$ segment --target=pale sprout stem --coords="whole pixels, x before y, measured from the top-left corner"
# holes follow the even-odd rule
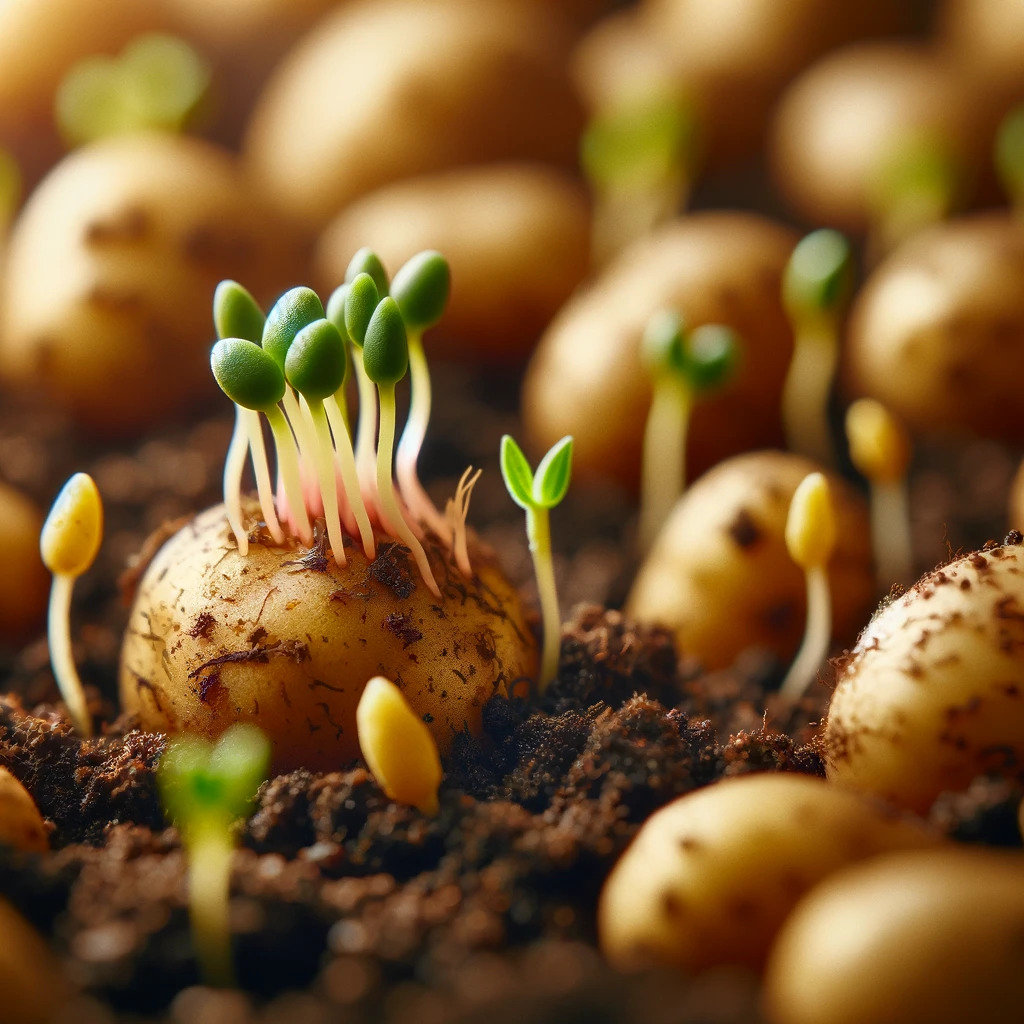
[[[357,525],[359,534],[367,560],[372,562],[376,556],[374,532],[361,493],[358,474],[350,436],[338,402],[333,398],[329,398],[323,403],[333,435],[341,480]]]
[[[286,540],[285,532],[280,523],[274,502],[274,487],[271,479],[259,414],[253,410],[243,410],[243,419],[252,460],[262,515],[269,531],[277,544],[283,545]]]
[[[782,403],[783,421],[788,444],[792,451],[805,455],[827,466],[835,465],[835,454],[828,421],[828,405],[838,357],[838,341],[834,327],[818,327],[812,331],[797,324],[794,342],[794,351],[784,386]]]
[[[685,480],[685,460],[688,428],[692,404],[692,395],[686,383],[670,376],[655,382],[652,402],[646,423],[643,447],[641,515],[639,533],[640,551],[648,551],[683,492]]]
[[[230,883],[233,851],[227,836],[219,837],[212,829],[190,845],[189,870],[189,903],[193,942],[206,984],[219,987],[230,987],[235,984],[231,948],[230,907]]]
[[[781,696],[795,702],[804,695],[827,655],[831,632],[831,598],[826,568],[822,565],[806,569],[807,599],[807,616],[804,637],[796,658],[790,668],[780,689]]]
[[[283,400],[285,413],[298,443],[300,475],[304,502],[315,518],[325,512],[321,497],[317,470],[315,429],[309,414],[308,407],[302,407],[291,387],[286,387]]]
[[[248,447],[248,440],[242,406],[235,405],[235,423],[225,462],[223,478],[223,495],[229,524],[235,537],[239,555],[245,557],[248,553],[248,535],[243,525],[241,503],[242,480]]]
[[[468,551],[468,544],[466,523],[472,492],[482,473],[482,468],[475,471],[471,465],[464,472],[458,484],[455,495],[446,503],[446,519],[451,535],[450,549],[460,572],[467,580],[472,579],[473,573]]]
[[[662,223],[674,217],[689,204],[691,185],[688,175],[681,173],[647,188],[627,187],[608,189],[600,196],[595,208],[591,246],[594,266],[603,266],[618,252]]]
[[[379,504],[388,524],[389,532],[401,539],[411,551],[425,583],[434,595],[440,599],[440,590],[435,580],[424,549],[400,510],[394,492],[391,471],[394,444],[396,412],[394,385],[378,388],[380,396],[380,427],[377,457],[377,488]]]
[[[311,405],[303,398],[303,408],[308,410],[316,435],[317,442],[315,450],[316,465],[326,521],[328,536],[336,564],[341,568],[347,564],[341,527],[334,464],[334,449],[323,402],[316,401]]]
[[[68,574],[59,573],[53,575],[48,614],[48,639],[52,669],[75,730],[84,739],[92,736],[91,719],[88,712],[84,690],[74,662],[70,633],[70,606],[75,577]]]
[[[378,396],[376,387],[366,374],[362,361],[361,349],[354,349],[353,360],[358,389],[359,411],[355,451],[355,458],[362,496],[366,507],[372,509],[377,506],[376,471],[377,421]]]
[[[538,689],[541,694],[557,676],[561,641],[561,625],[551,550],[549,510],[537,507],[531,507],[526,510],[528,540],[535,572],[542,615],[543,645]]]
[[[905,477],[892,481],[872,482],[870,507],[872,536],[874,540],[877,580],[881,590],[887,591],[893,583],[908,583],[913,577],[912,545],[907,487]]]
[[[431,382],[421,332],[409,332],[408,343],[411,398],[408,418],[396,452],[396,473],[402,498],[413,518],[422,522],[439,538],[446,543],[448,536],[445,520],[422,487],[417,472],[417,461],[425,439],[430,417],[432,401]]]
[[[265,410],[273,434],[278,454],[279,467],[290,514],[301,542],[309,548],[314,544],[314,537],[304,502],[299,463],[299,457],[295,440],[284,416],[275,405]]]

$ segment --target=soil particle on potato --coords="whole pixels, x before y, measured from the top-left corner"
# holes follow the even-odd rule
[[[1024,784],[1003,778],[979,775],[964,792],[946,793],[937,798],[930,811],[930,821],[956,841],[1017,848],[1023,844],[1018,814],[1024,795]]]

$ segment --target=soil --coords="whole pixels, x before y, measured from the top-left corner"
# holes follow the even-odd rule
[[[216,502],[231,416],[222,408],[120,447],[83,439],[52,410],[15,398],[0,412],[0,474],[46,504],[72,470],[92,472],[106,502],[106,535],[99,562],[78,584],[74,612],[75,651],[102,735],[85,743],[76,738],[56,698],[44,636],[0,656],[0,761],[27,786],[51,826],[51,854],[27,856],[0,847],[0,891],[47,937],[78,994],[60,1021],[289,1022],[352,1021],[725,1022],[758,1021],[756,978],[739,972],[716,972],[693,979],[657,972],[623,977],[610,969],[596,952],[596,895],[615,860],[650,813],[673,798],[727,775],[761,771],[823,772],[815,737],[829,691],[821,685],[792,713],[773,694],[786,667],[753,650],[727,672],[705,673],[663,631],[635,626],[616,611],[632,573],[630,497],[616,490],[574,492],[552,517],[565,616],[559,677],[540,700],[494,698],[485,706],[483,735],[460,737],[447,760],[439,815],[432,820],[386,799],[360,762],[329,773],[291,772],[268,781],[240,835],[233,873],[232,931],[242,993],[202,989],[188,931],[185,864],[177,832],[165,824],[153,776],[166,738],[140,731],[115,709],[117,656],[126,614],[124,566],[140,553],[150,532]],[[520,513],[505,495],[495,461],[500,433],[516,429],[517,381],[439,368],[430,443],[422,465],[436,500],[447,496],[467,463],[486,466],[469,515],[515,582],[530,591],[533,577]],[[998,444],[965,444],[920,452],[911,487],[919,569],[1006,532],[1001,510],[1018,457]],[[932,821],[961,841],[1020,845],[1014,817],[1021,792],[1003,781],[980,779],[967,793],[939,798]]]

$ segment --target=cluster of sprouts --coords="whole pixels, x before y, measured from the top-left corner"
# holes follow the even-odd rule
[[[468,580],[472,575],[465,533],[470,494],[478,476],[468,470],[444,513],[439,512],[419,482],[417,464],[431,412],[431,383],[422,341],[423,333],[441,319],[450,291],[449,265],[439,253],[427,250],[409,260],[390,283],[377,255],[365,248],[354,256],[343,283],[331,296],[325,308],[314,291],[300,286],[285,293],[265,316],[250,294],[234,281],[221,282],[214,299],[214,319],[219,339],[211,351],[211,367],[220,387],[236,405],[236,426],[225,463],[224,496],[229,522],[243,557],[249,542],[242,515],[241,486],[247,448],[252,457],[262,515],[275,544],[285,545],[291,537],[310,547],[314,542],[312,521],[323,516],[332,555],[339,566],[346,566],[345,535],[357,539],[368,562],[375,558],[378,531],[407,545],[429,590],[441,596],[422,542],[431,533],[445,546],[458,569]],[[408,372],[412,381],[409,415],[395,455],[396,387]],[[263,437],[260,414],[268,421],[276,451],[278,474],[275,497]],[[354,444],[345,384],[353,372],[358,386],[359,408]]]

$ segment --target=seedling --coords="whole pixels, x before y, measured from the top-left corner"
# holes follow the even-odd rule
[[[533,561],[542,613],[543,643],[538,689],[542,694],[557,675],[560,650],[561,623],[552,558],[550,535],[550,510],[560,504],[568,490],[571,476],[573,437],[565,436],[553,446],[542,459],[534,475],[521,449],[511,436],[506,434],[501,439],[500,463],[503,479],[513,501],[525,510],[529,545]]]
[[[363,691],[356,712],[357,730],[361,751],[373,776],[390,799],[417,807],[425,815],[436,815],[439,809],[437,793],[443,775],[437,746],[427,725],[418,717],[395,684],[380,675],[369,680]]]
[[[816,472],[807,475],[797,488],[791,501],[785,532],[786,545],[790,556],[805,572],[807,595],[807,614],[804,636],[801,645],[780,689],[780,695],[795,702],[803,696],[827,654],[832,626],[831,598],[827,570],[827,564],[834,549],[836,538],[835,514],[828,482],[823,473]]]
[[[733,376],[739,361],[739,340],[734,331],[722,325],[704,325],[689,333],[680,315],[670,311],[662,311],[650,319],[643,340],[644,361],[652,380],[653,396],[645,430],[643,449],[641,517],[639,535],[641,551],[648,550],[683,491],[685,483],[685,455],[689,424],[695,401],[723,387]]]
[[[795,247],[785,270],[782,289],[783,302],[793,328],[794,351],[784,386],[782,404],[783,421],[790,449],[810,457],[826,465],[835,465],[835,454],[828,421],[828,406],[839,353],[839,331],[852,287],[852,252],[844,235],[829,229],[821,229],[808,235]]]
[[[411,393],[409,415],[396,452],[396,473],[402,497],[409,511],[442,539],[447,540],[449,535],[445,519],[438,511],[422,486],[417,473],[417,462],[425,439],[431,411],[431,381],[422,339],[424,333],[441,319],[450,294],[450,268],[444,257],[436,251],[424,251],[411,258],[396,274],[392,284],[391,292],[400,309],[407,328]]]
[[[19,167],[15,159],[7,150],[0,148],[0,238],[4,234],[8,225],[13,219],[21,194],[21,176]]]
[[[1003,120],[997,135],[995,151],[995,163],[1004,187],[1014,206],[1018,217],[1024,217],[1024,103],[1017,107]]]
[[[103,512],[101,499],[94,481],[87,473],[76,473],[67,481],[55,500],[41,531],[40,549],[43,562],[53,575],[48,616],[48,638],[53,672],[76,732],[84,738],[92,735],[92,727],[83,687],[74,663],[70,634],[70,605],[75,580],[90,568],[99,550],[103,531]]]
[[[858,471],[868,479],[870,486],[870,509],[876,569],[880,589],[887,591],[893,582],[908,583],[913,574],[911,534],[906,474],[911,454],[911,442],[907,429],[880,403],[872,399],[860,399],[851,405],[846,414],[846,429],[851,459]]]
[[[196,736],[185,735],[171,742],[158,767],[158,781],[164,809],[180,830],[188,860],[190,913],[194,946],[206,984],[227,988],[234,984],[229,911],[231,862],[235,844],[233,829],[236,820],[246,815],[255,795],[267,775],[271,746],[259,728],[242,722],[229,728],[214,745]]]
[[[119,56],[93,55],[73,66],[61,83],[56,95],[55,117],[61,134],[69,146],[78,146],[108,136],[149,130],[180,131],[192,120],[208,90],[211,74],[209,64],[183,40],[168,35],[149,34],[138,37],[127,45]]]
[[[596,263],[602,263],[627,244],[678,213],[688,201],[697,162],[697,121],[691,104],[676,97],[657,93],[599,113],[589,123],[581,141],[581,163],[596,195],[593,247]]]

